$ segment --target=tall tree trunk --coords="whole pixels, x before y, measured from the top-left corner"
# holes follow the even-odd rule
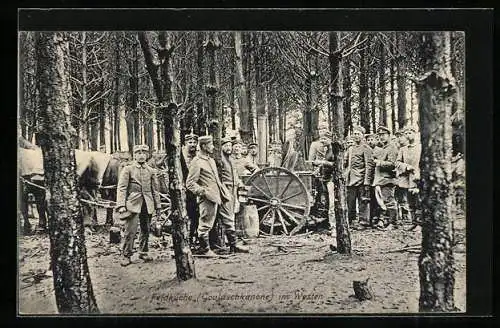
[[[284,106],[284,101],[283,97],[282,92],[279,88],[277,91],[278,119],[278,130],[279,140],[283,145],[285,142],[285,129],[286,125],[285,124],[286,112]]]
[[[421,158],[422,198],[423,221],[422,226],[422,250],[419,258],[420,284],[420,293],[419,308],[420,312],[437,311],[452,311],[456,309],[454,305],[454,258],[452,248],[452,210],[451,176],[452,140],[451,113],[452,99],[456,90],[455,81],[450,69],[450,32],[434,32],[423,35],[421,55],[425,74],[419,82],[418,88],[422,154]]]
[[[372,131],[375,132],[376,130],[376,94],[375,96],[376,90],[376,72],[373,72],[370,68],[369,83],[370,104],[370,109],[371,121]]]
[[[351,63],[349,59],[342,65],[343,75],[343,92],[344,96],[343,103],[343,110],[344,130],[343,128],[345,138],[348,134],[352,127],[352,122],[351,99],[352,101],[351,94],[351,89],[352,85],[351,80]],[[335,125],[332,125],[332,128],[335,129]],[[332,112],[334,109],[332,106]]]
[[[209,127],[208,125],[209,134],[213,137],[214,147],[214,159],[218,168],[219,176],[222,172],[221,144],[222,130],[223,121],[224,123],[222,108],[218,104],[218,99],[220,90],[218,84],[217,55],[217,50],[220,49],[221,45],[219,38],[219,32],[208,32],[204,45],[206,49],[209,78],[206,88],[206,92],[208,100],[208,109],[207,107]],[[220,217],[218,217],[210,233],[210,242],[220,247],[225,247],[223,226],[220,221]]]
[[[396,34],[396,43],[397,47],[396,52],[396,57],[395,64],[396,62],[397,84],[398,96],[397,100],[398,108],[398,121],[399,129],[401,129],[406,125],[407,121],[406,98],[406,80],[405,75],[406,73],[404,51],[403,47],[404,47],[402,31]]]
[[[196,64],[196,87],[197,91],[196,102],[196,118],[197,116],[196,124],[194,128],[195,132],[201,135],[206,134],[206,127],[207,117],[205,109],[204,111],[205,96],[204,87],[205,89],[204,80],[204,71],[203,67],[204,51],[204,32],[196,32],[196,45],[197,49]],[[206,122],[202,124],[198,124],[198,122]]]
[[[158,67],[153,58],[152,47],[148,37],[147,32],[139,32],[138,37],[144,56],[146,62],[146,66],[154,88],[157,99],[161,109],[161,117],[163,122],[165,134],[165,145],[167,157],[167,161],[169,184],[169,193],[171,205],[173,227],[172,228],[172,234],[176,264],[177,279],[185,281],[196,277],[194,261],[189,245],[189,241],[188,224],[189,220],[185,205],[185,191],[183,185],[183,179],[180,160],[181,153],[180,138],[180,122],[177,104],[172,102],[170,71],[170,60],[173,49],[168,32],[161,32],[159,36],[159,43],[163,51],[158,57],[161,64],[160,71],[158,75]]]
[[[385,46],[381,41],[379,44],[380,60],[378,68],[379,90],[378,88],[379,118],[379,124],[387,127],[387,119],[386,96],[386,61]]]
[[[359,105],[360,124],[368,133],[370,130],[370,116],[368,102],[368,64],[366,47],[363,47],[360,51],[360,59],[359,92],[359,96],[360,100]]]
[[[75,132],[71,127],[69,118],[70,114],[70,103],[68,97],[70,95],[69,68],[65,63],[65,56],[69,56],[69,47],[65,33],[37,33],[37,48],[38,68],[40,72],[40,94],[41,128],[39,135],[43,156],[45,178],[49,202],[49,227],[51,266],[53,273],[54,288],[57,307],[60,313],[99,313],[94,295],[87,260],[82,211],[78,196],[75,154],[70,135]]]
[[[235,85],[237,94],[238,107],[239,111],[240,133],[241,138],[244,143],[248,143],[252,142],[252,137],[251,126],[249,108],[249,101],[247,97],[246,83],[244,73],[243,59],[242,32],[233,32],[234,34],[235,49],[236,71],[235,78],[236,76],[236,81]]]
[[[342,144],[344,136],[344,131],[343,94],[342,71],[342,55],[339,49],[340,32],[329,32],[329,46],[330,78],[332,89],[330,96],[330,100],[332,108],[332,121],[334,140],[332,152],[333,151],[335,158],[335,163],[333,175],[335,207],[337,249],[340,254],[351,254],[351,241],[347,216],[345,182],[343,171],[343,164],[344,152]]]
[[[28,123],[27,114],[28,108],[27,104],[27,100],[25,96],[26,91],[25,88],[25,81],[27,77],[26,56],[26,49],[27,47],[26,42],[27,36],[27,32],[19,32],[19,47],[18,51],[19,57],[19,69],[18,74],[19,96],[18,103],[20,118],[20,122],[21,134],[23,138],[27,138],[27,121]]]
[[[254,55],[255,79],[256,95],[256,99],[257,129],[257,133],[258,153],[259,163],[267,163],[267,137],[268,133],[267,126],[267,115],[265,103],[266,91],[263,82],[263,69],[264,69],[262,45],[262,35],[253,33],[254,46],[258,49]]]
[[[244,42],[245,46],[243,48],[243,62],[245,73],[245,78],[246,88],[245,86],[247,96],[246,97],[248,105],[248,134],[250,137],[250,141],[255,141],[255,127],[254,123],[255,119],[255,114],[253,106],[252,78],[252,69],[252,60],[255,56],[255,45],[251,36],[250,33],[243,34]]]
[[[172,103],[163,110],[163,116],[165,136],[165,141],[169,182],[169,194],[171,202],[172,220],[172,236],[176,266],[177,279],[185,281],[196,277],[194,259],[189,246],[189,232],[188,228],[189,220],[186,209],[186,202],[180,158],[181,154],[180,133],[180,125],[177,105]]]
[[[390,90],[391,112],[391,119],[392,125],[391,123],[392,131],[395,132],[396,130],[396,107],[395,82],[394,84],[395,78],[395,59],[393,58],[391,59],[390,68]],[[393,47],[392,46],[393,50],[393,55],[395,52],[395,48]]]
[[[115,41],[114,48],[115,52],[114,54],[115,64],[113,84],[114,91],[113,96],[113,112],[114,116],[113,121],[113,137],[114,149],[117,151],[121,151],[120,138],[120,81],[119,76],[121,72],[121,67],[120,44],[120,40],[115,33]]]
[[[99,102],[100,102],[99,121],[99,149],[101,152],[102,148],[106,149],[105,126],[106,128],[106,101],[105,103],[106,98],[102,97]],[[101,93],[105,93],[105,78],[104,74],[103,74],[101,82]]]
[[[270,142],[276,142],[277,140],[276,120],[277,118],[277,92],[276,88],[277,88],[276,84],[273,83],[269,90],[269,103],[268,110],[269,116],[268,120],[269,124],[269,138]]]
[[[83,119],[83,123],[81,133],[83,146],[83,150],[87,150],[89,147],[89,123],[90,115],[88,105],[87,86],[88,82],[87,71],[87,44],[86,40],[87,34],[86,32],[81,32],[82,34],[81,44],[82,44],[82,58],[81,67],[82,81],[81,100],[81,110]]]

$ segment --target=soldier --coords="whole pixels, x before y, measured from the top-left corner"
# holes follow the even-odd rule
[[[254,172],[258,170],[258,166],[250,161],[247,156],[243,156],[241,151],[243,148],[242,143],[238,140],[233,141],[232,152],[231,156],[239,177],[243,175],[247,175]]]
[[[125,166],[120,175],[117,187],[117,211],[122,214],[127,211],[131,213],[125,222],[125,236],[123,246],[121,266],[126,266],[132,263],[130,258],[133,253],[134,243],[137,232],[138,224],[140,224],[140,251],[139,258],[145,261],[150,261],[153,259],[148,256],[148,240],[152,214],[155,210],[158,217],[161,215],[161,206],[155,170],[146,164],[149,148],[147,145],[137,145],[133,147],[134,161],[132,164]]]
[[[409,182],[409,173],[406,169],[407,148],[408,140],[403,130],[401,129],[394,133],[397,139],[396,141],[399,148],[396,163],[396,177],[395,198],[397,203],[398,211],[398,219],[403,223],[409,222],[408,218],[409,212],[407,196],[408,192]]]
[[[407,152],[402,154],[402,156],[406,164],[406,172],[408,172],[408,192],[407,196],[409,212],[412,222],[412,226],[409,230],[415,229],[421,222],[419,186],[420,180],[420,169],[421,145],[416,139],[416,129],[412,127],[409,127],[404,130],[407,140],[408,138]]]
[[[222,202],[219,212],[223,226],[224,226],[231,253],[242,252],[248,253],[249,251],[246,247],[237,244],[236,240],[235,221],[235,213],[239,211],[239,205],[237,193],[238,187],[244,186],[238,175],[238,173],[231,157],[233,147],[230,138],[223,138],[221,142],[221,157],[222,161],[221,174],[221,181],[224,186],[229,192],[229,199]]]
[[[247,157],[251,163],[257,166],[258,164],[258,144],[254,142],[251,142],[248,146],[248,155]]]
[[[331,146],[332,134],[328,131],[326,131],[321,133],[319,140],[312,142],[309,151],[309,160],[316,169],[317,175],[315,179],[315,187],[316,191],[314,203],[314,210],[313,214],[319,217],[329,217],[329,228],[333,228],[333,220],[329,212],[329,211],[333,205],[332,199],[333,193],[333,183],[331,183],[334,162],[330,160],[327,160],[327,155],[331,153]]]
[[[186,190],[186,208],[188,217],[190,221],[189,229],[190,243],[191,247],[195,246],[197,242],[197,238],[198,216],[199,216],[196,201],[196,195],[191,192],[192,191]],[[197,152],[198,136],[192,133],[185,136],[185,145],[182,149],[181,160],[181,166],[185,184],[188,174],[190,165]]]
[[[372,163],[372,151],[370,147],[363,142],[363,136],[365,132],[364,128],[360,126],[354,126],[352,134],[353,145],[348,149],[345,163],[344,161],[347,196],[348,218],[354,229],[358,228],[358,221],[360,226],[369,226],[369,210],[370,188],[370,182],[373,168]],[[359,222],[356,218],[356,200],[359,208]]]
[[[329,147],[332,138],[332,134],[328,131],[325,131],[321,133],[319,140],[313,141],[310,146],[308,160],[311,162],[318,160],[320,161],[325,160]]]
[[[373,185],[375,188],[375,194],[381,210],[378,224],[378,228],[382,230],[394,228],[398,228],[397,215],[397,207],[395,199],[395,164],[398,153],[396,146],[390,141],[390,132],[388,128],[384,126],[379,126],[377,132],[380,142],[379,147],[375,149],[374,154],[375,171]]]
[[[370,225],[372,228],[376,228],[376,226],[379,214],[378,213],[379,209],[375,194],[375,190],[373,186],[372,187],[374,176],[375,165],[373,156],[369,163],[371,167],[369,180],[370,184],[370,201],[369,205],[370,209]],[[367,145],[371,148],[373,154],[378,146],[378,139],[376,134],[366,134],[365,137]]]
[[[241,149],[240,153],[242,157],[246,157],[248,154],[248,145],[242,142],[241,145]]]
[[[209,233],[213,226],[215,221],[218,209],[222,202],[230,200],[229,192],[222,184],[219,178],[217,167],[214,159],[210,157],[214,151],[213,137],[209,136],[202,136],[198,138],[199,148],[199,152],[191,162],[188,175],[186,181],[186,188],[198,197],[199,214],[198,235],[201,253],[210,256],[217,256],[209,247]]]

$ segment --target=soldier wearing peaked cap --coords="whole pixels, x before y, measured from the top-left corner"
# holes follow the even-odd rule
[[[196,201],[196,195],[190,191],[186,189],[186,208],[188,217],[190,221],[189,227],[190,243],[191,247],[195,246],[197,242],[197,237],[198,217],[199,217],[197,204]],[[194,157],[196,156],[198,140],[198,135],[192,133],[185,136],[185,144],[182,148],[181,159],[181,165],[184,181],[185,184],[188,174],[190,165]]]
[[[160,216],[161,204],[158,190],[156,174],[154,169],[146,164],[149,148],[147,145],[135,145],[133,149],[134,162],[124,167],[120,175],[117,187],[117,211],[123,216],[128,213],[125,224],[125,235],[122,254],[123,258],[121,263],[122,267],[131,264],[130,258],[133,253],[135,239],[137,232],[138,224],[140,224],[140,251],[139,258],[145,261],[152,261],[148,254],[148,240],[152,214],[155,210],[158,216]]]
[[[390,227],[398,228],[399,222],[398,224],[397,206],[395,198],[396,175],[395,170],[395,166],[398,153],[398,149],[390,140],[390,130],[384,126],[379,126],[377,130],[377,134],[379,138],[379,146],[374,151],[374,156],[375,170],[373,183],[378,204],[381,210],[378,225],[378,229],[392,228]]]
[[[221,170],[221,181],[225,188],[229,191],[228,195],[229,195],[228,199],[224,200],[220,206],[219,213],[227,238],[231,253],[240,252],[248,252],[247,248],[241,245],[237,244],[235,225],[235,213],[239,211],[239,203],[237,199],[237,191],[239,187],[244,186],[243,182],[240,180],[235,163],[231,157],[233,146],[230,138],[223,138],[221,142],[221,158],[222,164],[220,168]]]
[[[248,146],[248,153],[247,157],[250,163],[254,165],[257,165],[258,163],[258,144],[255,142],[250,142]]]
[[[347,151],[347,155],[344,159],[345,174],[347,193],[347,199],[348,215],[349,223],[355,228],[359,228],[358,223],[362,226],[370,226],[369,217],[370,186],[373,168],[372,161],[372,150],[363,140],[365,129],[359,126],[353,128],[352,137],[353,145]],[[359,216],[356,212],[357,210],[356,203],[358,204],[359,210]]]
[[[211,156],[214,151],[213,137],[209,136],[201,136],[198,140],[200,150],[191,163],[186,181],[186,188],[198,197],[199,201],[199,213],[198,236],[200,245],[201,253],[210,256],[215,256],[214,252],[210,250],[209,233],[215,222],[217,212],[222,203],[231,199],[230,193],[220,180],[218,170],[215,161]]]

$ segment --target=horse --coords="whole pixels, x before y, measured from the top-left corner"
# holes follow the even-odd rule
[[[107,154],[94,151],[89,152],[87,151],[75,150],[76,170],[78,178],[78,187],[81,198],[90,201],[94,201],[99,190],[104,195],[103,199],[116,201],[116,188],[120,167],[120,161]],[[43,157],[40,149],[29,149],[21,148],[19,155],[20,186],[19,191],[20,213],[24,223],[24,233],[32,232],[28,217],[28,195],[33,193],[39,216],[39,228],[45,231],[47,228],[47,210],[48,208],[45,197],[45,184],[43,176]],[[91,216],[94,224],[97,224],[97,214],[94,208],[87,203],[83,202],[83,209],[84,215]],[[112,223],[112,207],[107,212],[106,224]]]

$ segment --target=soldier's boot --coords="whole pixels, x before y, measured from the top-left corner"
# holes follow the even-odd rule
[[[420,217],[418,216],[417,216],[416,212],[412,211],[410,212],[412,224],[411,227],[408,228],[407,231],[412,231],[416,229],[419,225],[421,225]]]
[[[209,244],[209,236],[207,235],[205,236],[199,236],[199,241],[200,245],[199,254],[202,255],[212,257],[216,257],[217,255],[210,249]]]
[[[153,261],[153,258],[151,257],[146,253],[140,253],[139,255],[139,259],[141,259],[145,262],[149,262]]]
[[[233,253],[249,253],[249,249],[245,246],[238,244],[236,240],[236,235],[235,231],[226,231],[226,234],[230,248],[230,252]]]
[[[398,214],[398,210],[397,208],[395,209],[388,209],[389,219],[389,221],[394,229],[398,229],[400,224],[400,220]]]

